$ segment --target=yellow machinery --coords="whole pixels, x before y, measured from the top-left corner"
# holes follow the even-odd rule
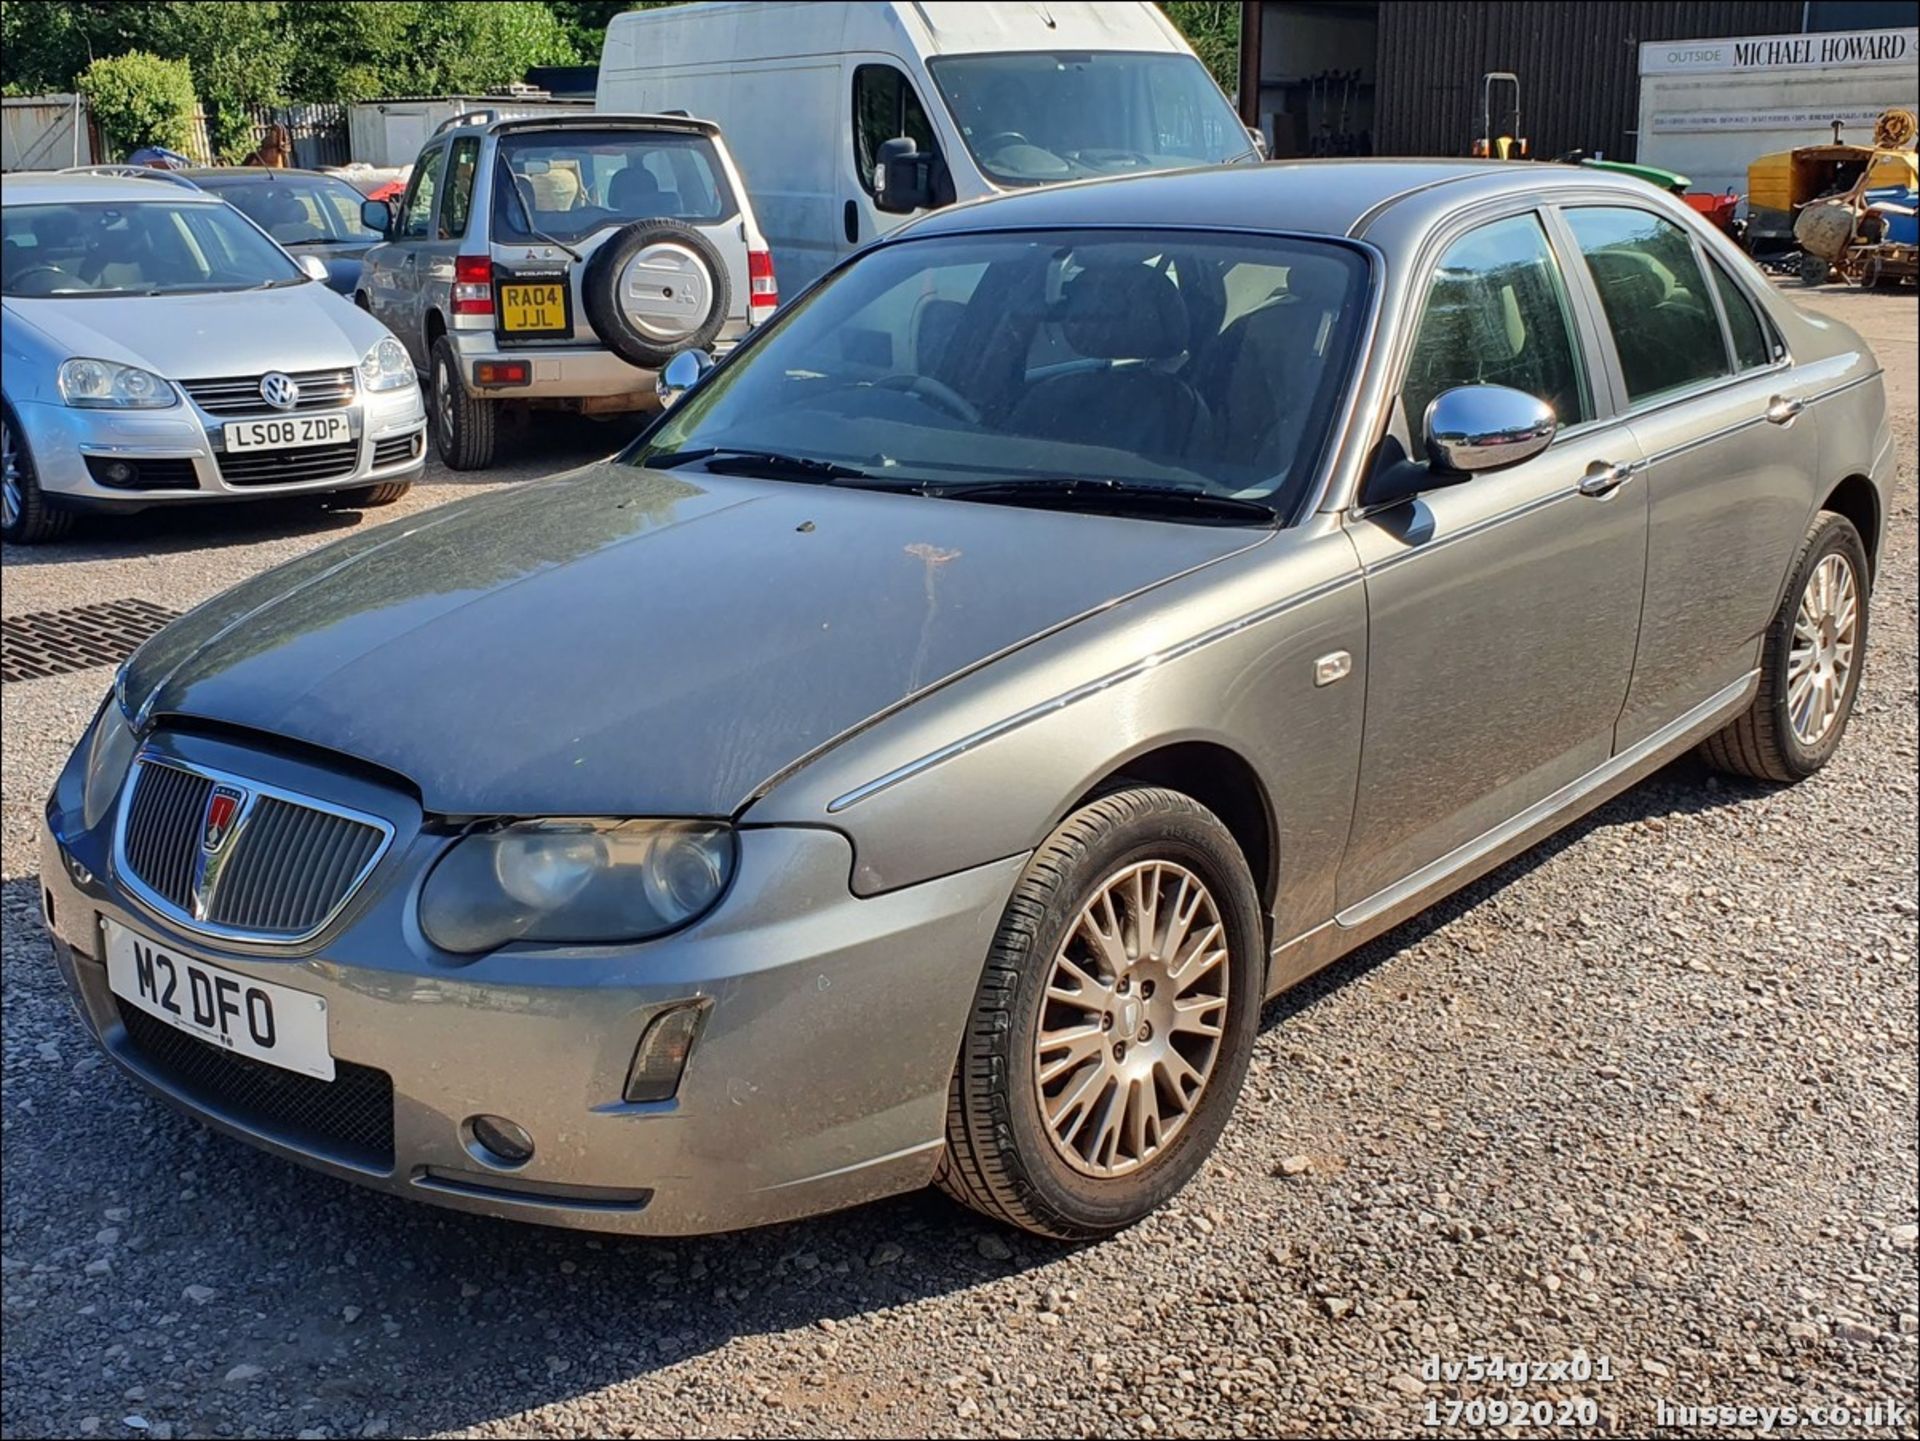
[[[1802,207],[1824,196],[1847,193],[1864,178],[1866,189],[1914,186],[1917,169],[1912,147],[1916,118],[1905,110],[1889,110],[1877,121],[1873,145],[1838,144],[1839,124],[1835,126],[1835,143],[1791,149],[1760,156],[1748,167],[1748,247],[1755,250],[1793,246],[1795,220]]]

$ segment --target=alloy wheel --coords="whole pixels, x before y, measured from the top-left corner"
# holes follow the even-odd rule
[[[1840,715],[1855,664],[1859,622],[1859,589],[1852,565],[1846,556],[1837,553],[1824,556],[1809,576],[1796,613],[1787,669],[1789,723],[1802,745],[1815,746],[1827,735]]]
[[[16,441],[12,424],[4,418],[0,418],[0,488],[0,519],[9,532],[19,524],[23,503],[21,465],[21,457],[16,448]]]
[[[1045,1129],[1058,1155],[1078,1172],[1103,1179],[1124,1175],[1146,1164],[1170,1144],[1193,1114],[1221,1052],[1231,970],[1226,928],[1214,897],[1197,874],[1171,861],[1151,860],[1127,866],[1105,879],[1082,911],[1053,959],[1035,1041],[1035,1089]]]
[[[452,448],[454,436],[454,410],[455,400],[453,389],[455,381],[445,361],[435,361],[433,393],[438,431],[437,441],[443,454]]]

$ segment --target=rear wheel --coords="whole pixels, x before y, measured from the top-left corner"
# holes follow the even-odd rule
[[[1831,277],[1832,269],[1829,262],[1814,255],[1803,253],[1799,261],[1799,275],[1804,285],[1811,286],[1819,286],[1827,283]]]
[[[494,461],[496,418],[494,402],[470,395],[461,380],[458,356],[450,339],[444,335],[435,341],[431,352],[430,389],[431,418],[435,444],[444,463],[452,470],[465,471],[485,468]]]
[[[1719,769],[1760,779],[1786,783],[1804,779],[1824,766],[1840,746],[1856,698],[1868,634],[1867,586],[1868,566],[1863,542],[1852,522],[1835,513],[1821,511],[1809,528],[1780,608],[1765,637],[1760,687],[1748,711],[1701,746],[1705,758]]]
[[[1092,1238],[1122,1229],[1153,1211],[1183,1187],[1212,1151],[1242,1085],[1262,997],[1264,961],[1259,905],[1245,861],[1223,823],[1191,798],[1173,791],[1142,788],[1108,794],[1070,816],[1036,852],[1007,906],[982,977],[950,1092],[947,1143],[937,1181],[955,1199],[998,1220],[1058,1239]]]
[[[39,487],[30,452],[10,407],[0,407],[0,538],[11,544],[36,544],[60,538],[72,527],[73,514],[53,507]]]

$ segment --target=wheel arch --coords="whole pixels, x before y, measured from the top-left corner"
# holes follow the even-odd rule
[[[1070,803],[1055,824],[1099,796],[1130,785],[1151,785],[1181,792],[1207,808],[1226,826],[1248,863],[1260,902],[1264,927],[1271,933],[1271,918],[1278,891],[1279,863],[1277,825],[1271,798],[1257,771],[1240,753],[1215,740],[1179,740],[1154,745],[1117,764]]]
[[[1872,482],[1865,475],[1855,473],[1840,481],[1821,503],[1819,509],[1840,514],[1852,523],[1862,538],[1868,561],[1868,583],[1872,583],[1878,571],[1878,547],[1881,535],[1880,497]]]
[[[438,308],[429,309],[425,317],[423,330],[426,348],[429,353],[440,338],[448,333],[448,325]]]

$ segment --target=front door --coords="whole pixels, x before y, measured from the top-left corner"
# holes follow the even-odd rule
[[[1373,514],[1349,528],[1365,571],[1369,611],[1366,718],[1354,825],[1337,892],[1343,911],[1428,868],[1444,872],[1452,853],[1605,762],[1632,673],[1645,568],[1648,494],[1636,475],[1640,454],[1630,430],[1607,412],[1559,261],[1539,216],[1527,211],[1472,229],[1446,249],[1431,278],[1401,385],[1402,424],[1416,436],[1429,401],[1453,386],[1498,383],[1551,403],[1563,428],[1550,447],[1534,458]]]
[[[920,153],[939,157],[940,144],[912,80],[893,58],[873,53],[848,56],[851,147],[846,147],[842,170],[843,201],[835,257],[852,252],[914,217],[880,211],[876,202],[879,191],[876,175],[879,147],[887,140],[904,136],[913,139]],[[944,203],[950,195],[936,195],[936,203]],[[935,175],[945,175],[936,160]]]

